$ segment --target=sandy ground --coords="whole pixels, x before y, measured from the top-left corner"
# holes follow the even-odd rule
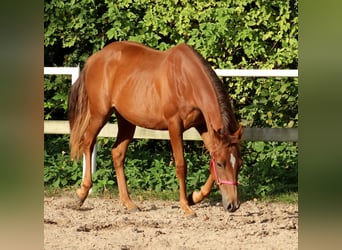
[[[249,249],[255,250],[260,249],[298,249],[298,204],[270,203],[250,201],[242,203],[241,208],[234,213],[224,212],[221,203],[213,203],[206,201],[194,206],[197,216],[196,218],[186,218],[180,208],[177,201],[143,200],[136,203],[143,211],[130,213],[123,208],[117,199],[88,198],[80,210],[69,209],[67,205],[71,198],[63,195],[63,197],[44,197],[44,249],[119,249],[123,250],[134,249]]]

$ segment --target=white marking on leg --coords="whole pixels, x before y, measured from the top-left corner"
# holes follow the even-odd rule
[[[230,162],[232,166],[233,169],[235,167],[236,159],[232,153],[230,156]]]

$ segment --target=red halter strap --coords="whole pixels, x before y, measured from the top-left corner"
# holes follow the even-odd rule
[[[214,175],[216,182],[216,184],[219,185],[224,184],[237,186],[238,184],[238,182],[231,181],[227,180],[222,180],[218,177],[215,165],[215,160],[213,156],[212,155],[210,162],[210,169],[214,169],[213,170],[215,177]]]

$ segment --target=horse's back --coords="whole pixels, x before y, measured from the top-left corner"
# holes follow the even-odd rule
[[[185,83],[184,75],[184,71],[193,66],[191,59],[191,53],[187,45],[182,44],[165,51],[159,51],[134,42],[115,42],[108,45],[98,52],[89,58],[87,63],[88,67],[88,75],[92,81],[88,85],[89,92],[93,96],[93,103],[103,109],[113,108],[129,121],[139,126],[158,129],[168,129],[167,120],[172,116],[179,112],[180,108],[191,109],[191,107],[185,107],[193,104],[193,99],[190,95],[184,96],[188,93],[192,93],[190,84]]]

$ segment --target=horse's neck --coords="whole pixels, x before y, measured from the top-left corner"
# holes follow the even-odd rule
[[[209,67],[204,60],[202,62],[200,54],[196,56],[196,52],[192,51],[186,46],[178,46],[175,50],[179,50],[183,53],[176,53],[175,55],[180,58],[184,65],[192,65],[191,70],[187,67],[182,67],[179,69],[183,77],[185,83],[193,82],[192,91],[195,95],[193,97],[204,117],[208,131],[213,132],[211,131],[229,133],[229,129],[230,123],[235,121],[235,118],[228,117],[231,108],[225,106],[225,103],[221,104],[224,107],[220,107],[220,98],[222,103],[222,97],[219,98],[216,83],[214,81],[219,79],[214,79],[216,75]],[[182,65],[178,63],[177,66]],[[179,76],[175,77],[179,79]]]
[[[215,131],[216,133],[221,130],[221,131],[225,128],[217,96],[216,95],[213,86],[208,86],[210,87],[202,88],[197,88],[197,90],[199,98],[197,98],[198,104],[199,107],[204,117],[208,131],[208,132],[212,133]]]

